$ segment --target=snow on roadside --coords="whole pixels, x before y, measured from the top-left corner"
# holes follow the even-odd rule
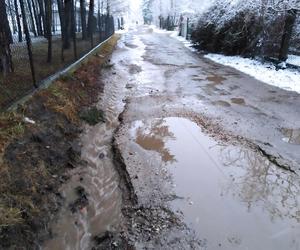
[[[300,93],[300,75],[299,71],[295,70],[286,69],[282,70],[276,70],[275,66],[269,63],[262,63],[256,60],[247,58],[243,58],[238,56],[226,56],[218,54],[208,54],[204,56],[204,57],[221,64],[232,67],[253,77],[263,82],[286,90],[293,91]]]
[[[289,55],[287,61],[287,63],[298,66],[300,66],[300,56],[294,55]]]
[[[256,60],[247,58],[243,58],[238,56],[226,56],[218,54],[208,54],[203,56],[218,63],[228,66],[232,67],[253,77],[267,84],[271,85],[290,91],[294,91],[300,94],[300,72],[296,70],[284,69],[276,70],[276,68],[273,64],[267,63],[262,63]],[[183,43],[185,47],[189,49],[194,52],[198,51],[192,47],[192,43],[184,38],[185,37],[178,36],[178,31],[168,31],[160,29],[159,30],[155,25],[151,26],[154,32],[167,34]],[[300,66],[300,56],[290,55],[287,62],[291,64],[298,65]]]
[[[178,40],[183,43],[185,47],[194,52],[198,52],[197,51],[193,46],[192,42],[188,40],[184,37],[178,35],[178,31],[174,31],[171,35],[171,37],[172,37]]]

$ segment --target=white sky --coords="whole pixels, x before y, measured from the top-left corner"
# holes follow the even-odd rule
[[[130,2],[130,11],[129,16],[128,18],[132,21],[136,21],[141,22],[142,20],[141,2],[143,0],[129,0]]]

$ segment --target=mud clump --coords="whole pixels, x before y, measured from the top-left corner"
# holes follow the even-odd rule
[[[286,128],[281,128],[280,130],[285,137],[283,138],[283,142],[284,141],[288,143],[293,144],[300,145],[300,128],[296,129]]]
[[[245,105],[246,104],[244,99],[242,98],[231,98],[231,102],[235,104],[241,105]]]
[[[229,107],[232,105],[226,101],[218,100],[220,101],[215,101],[211,103],[214,105],[216,105],[225,107]]]
[[[69,206],[71,210],[72,213],[74,213],[80,210],[81,210],[86,207],[89,203],[88,199],[88,195],[85,190],[82,186],[78,186],[76,189],[76,194],[78,195],[78,199],[77,199],[72,203]]]
[[[93,239],[94,243],[94,247],[92,247],[92,250],[98,250],[115,249],[134,250],[135,248],[134,246],[129,243],[124,234],[125,233],[119,233],[119,234],[107,231],[107,232],[104,233],[98,236],[95,236]]]

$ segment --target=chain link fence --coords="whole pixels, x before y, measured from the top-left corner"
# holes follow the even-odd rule
[[[41,81],[63,69],[77,60],[114,34],[115,28],[114,17],[109,14],[109,10],[99,9],[95,10],[94,0],[89,0],[91,2],[68,0],[24,0],[0,0],[0,110],[4,110],[16,101],[30,93],[40,85]]]

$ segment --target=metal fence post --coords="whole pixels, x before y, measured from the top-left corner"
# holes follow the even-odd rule
[[[23,0],[19,0],[20,5],[21,9],[23,24],[24,31],[26,40],[28,54],[30,65],[32,76],[34,88],[38,88],[36,81],[35,72],[33,61],[32,47],[31,40],[27,23],[26,19],[26,15],[25,11],[24,2]]]
[[[76,5],[74,5],[74,0],[72,0],[71,5],[71,19],[72,31],[73,45],[74,57],[76,61],[77,59],[77,49],[76,32],[75,14],[74,7],[76,11]]]

